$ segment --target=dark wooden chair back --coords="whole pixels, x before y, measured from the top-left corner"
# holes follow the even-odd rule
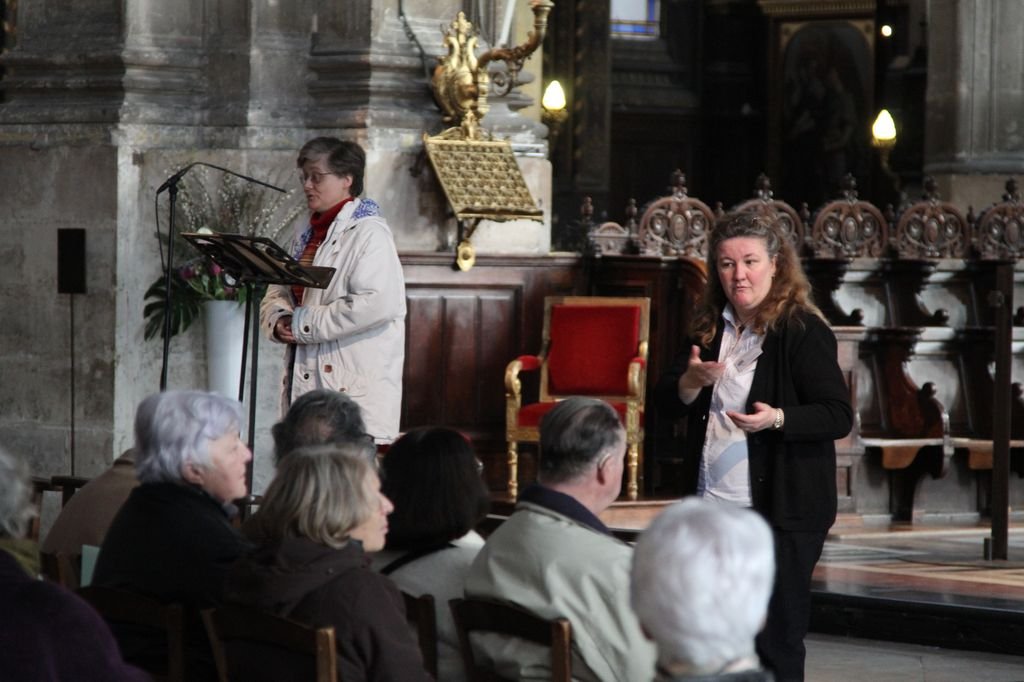
[[[494,681],[503,679],[492,671],[477,664],[470,639],[470,632],[490,632],[518,638],[551,648],[551,681],[556,682],[570,682],[572,678],[571,647],[571,624],[566,618],[545,619],[518,606],[486,599],[465,598],[452,600],[449,604],[458,633],[460,649],[469,679],[473,681]]]
[[[427,594],[417,597],[403,591],[407,620],[415,627],[425,669],[437,679],[438,669],[437,629],[435,601],[433,595]]]
[[[155,679],[170,682],[185,682],[184,667],[185,655],[183,607],[178,604],[164,604],[146,596],[111,588],[90,585],[79,589],[77,593],[92,605],[109,624],[118,623],[144,627],[165,632],[167,639],[167,671],[149,671]]]
[[[31,480],[33,487],[31,501],[34,508],[41,511],[43,508],[44,497],[46,492],[61,492],[60,488],[56,486],[47,478],[37,477],[33,476]],[[41,514],[36,514],[30,521],[26,536],[30,540],[40,540],[40,530]]]
[[[90,482],[90,478],[81,477],[66,475],[60,475],[51,477],[51,483],[61,490],[62,500],[62,506],[66,505],[74,494],[80,489]]]
[[[59,584],[70,590],[74,591],[78,589],[80,583],[81,555],[72,556],[61,552],[56,553],[40,552],[40,565],[41,573],[46,579]]]
[[[732,207],[729,212],[742,213],[752,213],[766,218],[779,225],[784,235],[794,247],[798,255],[803,254],[807,238],[807,224],[804,216],[789,204],[774,197],[770,177],[766,174],[762,173],[756,178],[753,198],[744,201]],[[722,216],[724,212],[716,211],[716,219]],[[806,204],[802,212],[806,213]]]
[[[279,670],[270,665],[263,670],[254,670],[248,653],[259,650],[262,655],[274,650],[279,651],[291,661],[307,660],[315,671],[315,682],[337,682],[337,660],[334,628],[309,626],[283,617],[246,607],[228,605],[202,611],[202,617],[211,643],[220,682],[227,682],[231,679],[243,679],[255,682],[262,680],[279,680]],[[242,643],[253,648],[232,646]],[[241,677],[234,671],[245,670]],[[288,666],[298,674],[298,667]],[[297,675],[292,679],[304,678]]]

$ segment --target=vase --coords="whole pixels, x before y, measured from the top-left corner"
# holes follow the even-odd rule
[[[233,399],[238,398],[245,322],[245,308],[237,301],[213,300],[202,303],[205,331],[205,345],[207,365],[207,389]]]

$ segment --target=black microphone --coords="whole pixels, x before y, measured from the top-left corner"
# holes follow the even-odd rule
[[[194,162],[185,166],[165,181],[158,189],[156,193],[158,195],[168,189],[172,186],[177,184],[186,173],[193,167],[198,164],[198,162]]]
[[[289,191],[274,185],[220,166],[204,162],[196,162],[191,165],[200,165],[215,169],[244,180],[253,183],[275,190],[282,193],[286,193]]]
[[[156,194],[158,195],[178,183],[185,174],[192,168],[196,166],[204,166],[218,170],[242,179],[286,194],[287,190],[281,188],[263,181],[256,179],[216,165],[200,161],[189,163],[174,174],[163,183],[157,190]]]

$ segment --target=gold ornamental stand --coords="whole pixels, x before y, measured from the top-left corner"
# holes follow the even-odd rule
[[[443,133],[434,137],[424,135],[424,144],[430,161],[459,225],[456,267],[463,271],[471,269],[475,261],[475,252],[470,240],[481,219],[504,221],[519,219],[541,220],[542,213],[531,195],[508,142],[499,140],[465,140],[453,135],[448,137]]]
[[[475,261],[475,251],[470,240],[480,221],[484,219],[501,222],[520,219],[542,220],[543,213],[530,193],[508,141],[492,139],[479,123],[489,109],[487,99],[490,81],[486,66],[493,60],[505,61],[510,74],[509,87],[513,87],[523,63],[543,41],[549,14],[554,5],[550,0],[531,0],[531,9],[534,15],[534,29],[521,46],[492,48],[478,57],[475,50],[478,38],[474,25],[460,11],[443,36],[448,52],[439,58],[432,80],[432,86],[445,122],[457,125],[435,136],[423,135],[425,150],[459,225],[455,266],[464,272],[472,268]]]

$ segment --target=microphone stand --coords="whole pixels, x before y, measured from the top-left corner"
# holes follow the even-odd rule
[[[247,296],[243,348],[239,386],[239,402],[243,402],[244,394],[247,347],[251,335],[252,359],[249,393],[249,450],[254,448],[259,328],[257,320],[258,314],[258,304],[254,296],[255,286],[260,284],[297,285],[322,289],[328,286],[335,273],[335,267],[304,266],[288,254],[269,238],[236,234],[198,233],[184,233],[182,237],[194,245],[198,251],[220,265],[225,271],[246,288]],[[252,482],[252,464],[247,467],[247,479],[250,490]]]
[[[160,384],[160,392],[166,390],[167,385],[171,328],[171,290],[176,206],[179,182],[194,166],[204,166],[218,170],[251,183],[257,184],[287,194],[285,189],[210,163],[202,162],[192,162],[169,177],[157,190],[157,196],[167,190],[169,198],[169,221],[167,243],[167,260],[165,273],[163,348]],[[243,343],[242,377],[244,381],[247,338]],[[252,296],[252,287],[247,287],[247,295]],[[240,387],[240,401],[242,392]]]

